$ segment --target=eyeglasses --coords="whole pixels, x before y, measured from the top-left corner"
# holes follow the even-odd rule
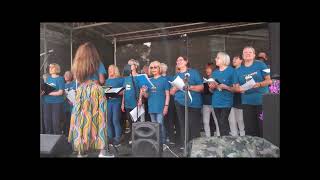
[[[156,67],[150,66],[150,69],[155,69],[159,67],[160,66],[154,66]]]

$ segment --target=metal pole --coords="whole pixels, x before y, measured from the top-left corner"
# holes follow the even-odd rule
[[[144,30],[134,31],[129,32],[121,33],[112,34],[104,35],[104,37],[110,37],[124,35],[133,34],[145,32],[156,31],[170,29],[174,28],[178,28],[182,27],[191,26],[203,24],[205,24],[208,22],[199,22],[197,23],[183,24],[181,25],[171,26],[156,28]]]
[[[186,88],[185,95],[185,134],[184,151],[184,157],[187,157],[188,155],[188,148],[187,150],[188,144],[188,140],[189,126],[188,121],[189,123],[188,118],[188,95],[189,89],[188,91],[189,85],[189,77],[186,76],[185,79],[185,84]],[[188,37],[186,34],[186,53],[188,61],[189,61],[188,54]]]
[[[186,55],[188,59],[189,62],[188,53],[188,35],[186,33]]]
[[[226,37],[224,37],[224,52],[226,52]]]
[[[114,64],[117,65],[116,62],[116,38],[113,39],[114,47]]]
[[[73,33],[72,35],[72,30],[70,30],[70,45],[71,51],[70,49],[71,53],[71,61],[70,69],[71,69],[73,61],[73,57],[72,59],[73,54],[72,53],[73,53],[72,49],[73,51],[73,47],[72,44],[73,46],[72,37]]]
[[[72,29],[75,30],[87,28],[91,27],[104,25],[111,24],[113,23],[111,22],[106,22],[102,23],[95,23],[87,25],[79,26]]]
[[[185,134],[184,149],[184,157],[187,157],[188,153],[187,149],[188,141],[189,126],[188,123],[188,91],[189,93],[188,88],[189,88],[188,81],[188,80],[186,80],[185,84],[186,88],[185,95]]]
[[[48,55],[47,52],[47,48],[46,33],[46,23],[44,23],[44,52],[46,52],[46,54],[44,56],[44,61],[46,61]],[[47,67],[47,62],[44,62],[44,75],[47,71],[46,69]]]
[[[233,24],[226,26],[211,26],[203,28],[197,28],[189,30],[178,31],[167,33],[159,33],[148,35],[134,36],[127,38],[118,38],[118,42],[133,41],[131,40],[145,39],[157,37],[164,37],[178,35],[189,33],[202,32],[219,30],[224,29],[228,29],[240,27],[252,26],[266,24],[263,22],[259,23],[253,23],[241,24],[233,25]],[[104,37],[107,37],[105,34]]]

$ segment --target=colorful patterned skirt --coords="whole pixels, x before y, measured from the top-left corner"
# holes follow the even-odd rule
[[[76,102],[73,109],[72,109],[69,134],[68,141],[72,144],[74,151],[82,153],[82,154],[91,151],[104,149],[108,143],[107,140],[107,101],[104,95],[103,89],[92,81],[90,81],[79,86],[76,93]]]

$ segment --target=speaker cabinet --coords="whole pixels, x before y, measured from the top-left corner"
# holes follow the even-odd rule
[[[275,145],[279,147],[280,147],[280,94],[265,94],[263,97],[263,124],[263,137]]]
[[[71,145],[67,142],[67,138],[65,136],[61,135],[41,134],[40,135],[40,157],[67,157],[72,153],[72,149]]]
[[[132,124],[132,154],[136,157],[160,157],[162,153],[162,146],[160,143],[160,125],[159,123],[149,122],[138,122]]]

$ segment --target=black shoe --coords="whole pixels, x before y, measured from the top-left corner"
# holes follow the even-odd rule
[[[121,146],[121,143],[118,141],[114,141],[112,145],[117,148]]]

